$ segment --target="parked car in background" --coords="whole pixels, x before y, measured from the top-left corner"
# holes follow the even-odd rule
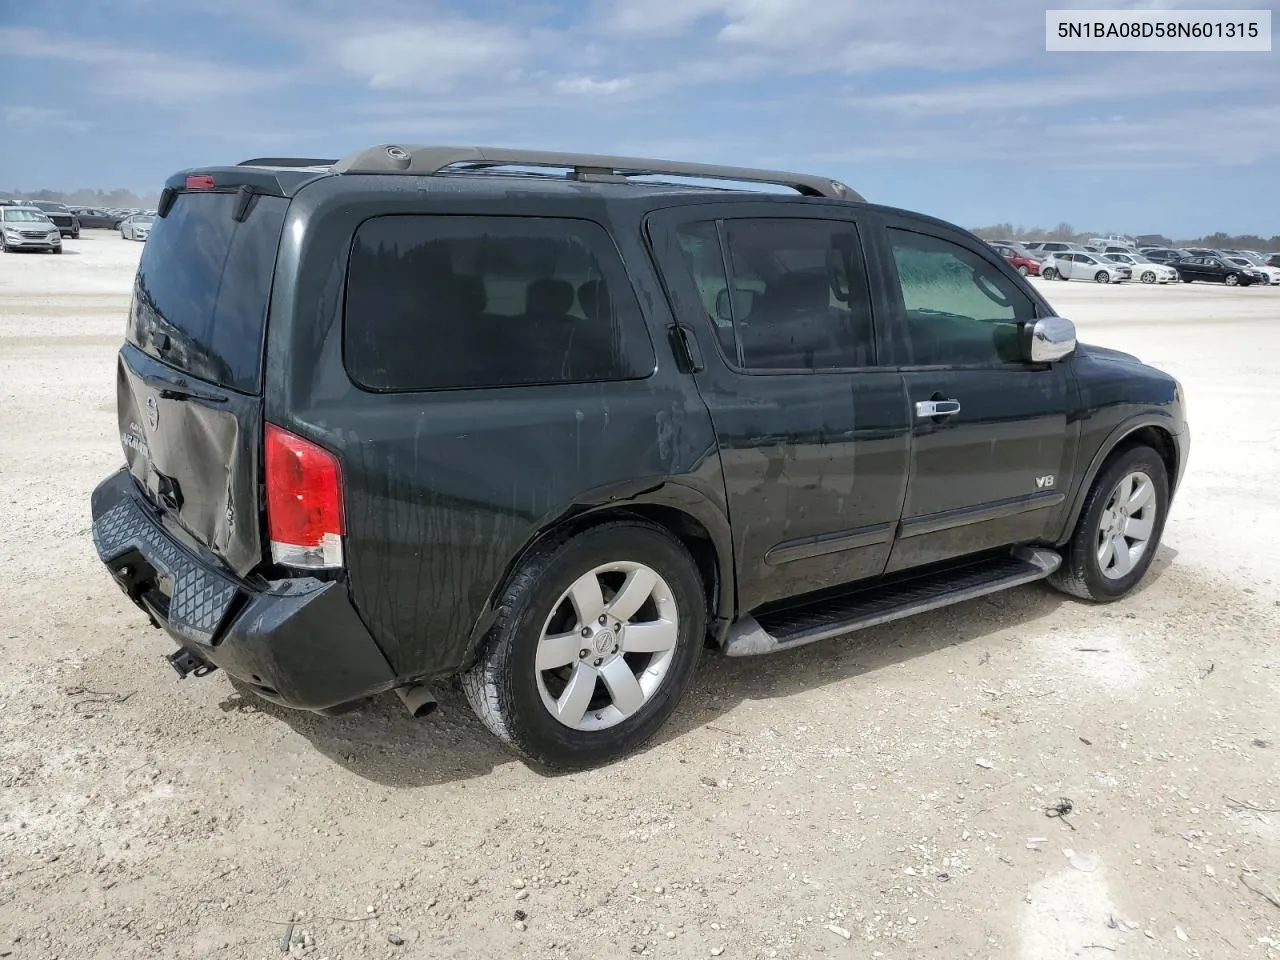
[[[1061,241],[1040,241],[1039,250],[1046,254],[1050,254],[1060,252],[1087,252],[1082,245],[1071,242]]]
[[[79,221],[65,204],[46,201],[34,201],[29,205],[46,213],[49,218],[59,229],[61,236],[74,239],[79,239],[81,225]]]
[[[142,214],[135,214],[123,220],[119,227],[122,238],[128,240],[143,241],[147,239],[155,217]]]
[[[1267,285],[1280,284],[1280,268],[1271,267],[1257,263],[1250,259],[1242,256],[1225,256],[1226,262],[1250,270],[1254,275],[1257,282]]]
[[[116,230],[123,218],[108,211],[98,208],[83,208],[74,211],[80,222],[82,228],[89,229],[107,229]]]
[[[1172,248],[1148,248],[1139,251],[1145,256],[1152,261],[1162,263],[1173,264],[1189,255],[1184,251]]]
[[[1138,253],[1120,253],[1103,254],[1102,260],[1130,267],[1132,278],[1145,283],[1161,283],[1176,282],[1179,278],[1177,271],[1169,265],[1156,262]]]
[[[1268,266],[1280,266],[1280,252],[1268,254],[1265,263]]]
[[[1183,283],[1189,283],[1197,281],[1204,282],[1221,283],[1231,286],[1247,286],[1256,282],[1257,278],[1251,268],[1228,263],[1225,258],[1209,255],[1204,256],[1190,256],[1177,261],[1174,265]]]
[[[1039,276],[1041,268],[1041,263],[1039,259],[1031,255],[1029,251],[1021,250],[1017,247],[1010,245],[992,243],[992,248],[1002,256],[1023,276]]]
[[[0,208],[0,247],[5,253],[21,250],[37,250],[62,254],[62,235],[60,229],[43,210],[29,206],[5,205]]]
[[[1042,265],[1041,275],[1048,279],[1057,279],[1066,280],[1073,279],[1092,280],[1099,283],[1119,283],[1130,278],[1132,274],[1130,268],[1118,263],[1103,261],[1093,254],[1081,251],[1055,252],[1053,260]]]
[[[1137,244],[1133,239],[1122,235],[1111,234],[1105,237],[1095,237],[1089,239],[1088,244],[1097,247],[1105,253],[1111,247],[1120,247],[1122,252],[1137,251]]]

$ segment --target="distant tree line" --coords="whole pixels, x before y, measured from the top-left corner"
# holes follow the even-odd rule
[[[0,197],[17,200],[58,202],[77,207],[114,208],[134,208],[153,209],[159,201],[158,193],[139,195],[131,191],[122,189],[106,191],[98,189],[83,188],[71,192],[50,190],[26,191],[13,190],[0,193]]]
[[[1005,223],[973,228],[975,234],[986,240],[1048,240],[1084,243],[1090,238],[1105,236],[1112,231],[1086,232],[1077,231],[1070,223],[1063,222],[1051,229]],[[1221,232],[1216,232],[1202,237],[1174,239],[1161,235],[1130,234],[1134,239],[1153,246],[1198,247],[1235,249],[1280,250],[1280,234],[1266,239],[1257,235],[1232,235]]]

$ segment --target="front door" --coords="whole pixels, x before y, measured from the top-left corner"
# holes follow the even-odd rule
[[[803,217],[781,214],[777,204],[743,202],[688,206],[650,216],[647,231],[678,321],[697,345],[702,362],[694,376],[715,427],[733,533],[739,605],[744,612],[767,602],[880,574],[888,558],[904,492],[911,436],[902,374],[876,368],[877,344],[858,224],[841,205],[807,207]]]
[[[1069,378],[1067,364],[1033,365],[1020,361],[1022,325],[1035,320],[1037,304],[980,243],[940,227],[904,220],[887,222],[887,241],[896,271],[897,305],[910,347],[910,366],[904,368],[913,423],[913,450],[909,484],[899,534],[887,570],[899,570],[1040,538],[1044,533],[1054,507],[1062,502],[1069,447],[1067,417]]]

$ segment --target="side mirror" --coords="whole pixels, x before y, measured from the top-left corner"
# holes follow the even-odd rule
[[[1068,319],[1054,316],[1039,319],[1027,327],[1026,359],[1033,363],[1050,363],[1062,360],[1069,356],[1075,351],[1077,344],[1076,331],[1073,322]]]

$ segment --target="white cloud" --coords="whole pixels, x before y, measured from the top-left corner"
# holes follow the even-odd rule
[[[335,57],[339,66],[363,79],[374,89],[447,89],[460,80],[475,78],[510,78],[533,52],[527,37],[505,26],[458,18],[425,24],[408,22],[347,27],[335,32],[332,40]]]
[[[555,89],[561,93],[572,94],[602,95],[606,96],[621,93],[632,89],[633,81],[627,77],[612,78],[607,80],[597,80],[593,78],[584,76],[576,76],[563,78],[556,81],[554,85]]]
[[[255,92],[296,79],[297,73],[289,69],[263,69],[187,56],[181,56],[118,45],[61,38],[41,31],[22,29],[0,29],[0,43],[12,57],[56,60],[91,68],[93,74],[87,90],[117,98],[173,106]]]

